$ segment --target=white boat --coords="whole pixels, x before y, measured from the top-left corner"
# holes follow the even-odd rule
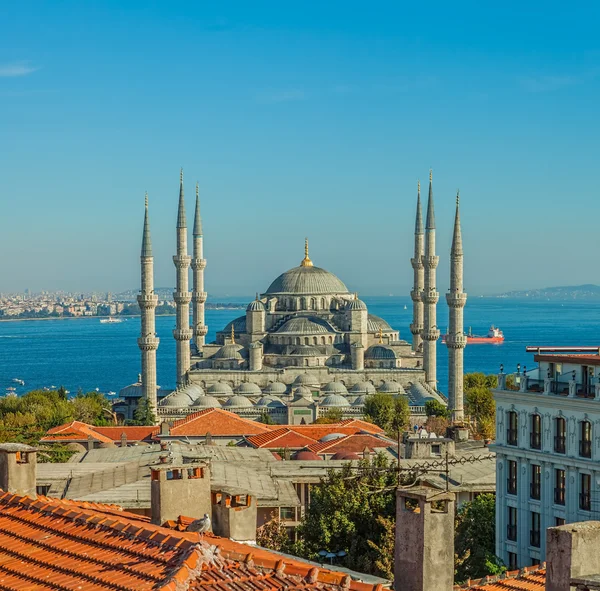
[[[106,318],[104,318],[100,319],[100,323],[110,323],[108,324],[116,323],[120,323],[124,321],[120,318],[110,317]]]
[[[13,382],[18,384],[24,386],[25,384],[24,380],[16,378],[13,378],[12,380]]]

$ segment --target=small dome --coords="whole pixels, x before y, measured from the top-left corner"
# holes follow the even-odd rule
[[[364,406],[365,403],[368,397],[367,395],[360,395],[352,402],[352,406],[358,407],[360,406]]]
[[[71,442],[66,445],[66,446],[69,451],[78,452],[85,452],[87,451],[86,447],[79,443],[75,442]]]
[[[182,390],[176,390],[171,394],[166,397],[160,401],[159,406],[164,407],[173,407],[180,408],[187,407],[194,401]]]
[[[354,452],[352,452],[345,450],[341,450],[334,454],[331,458],[333,460],[345,460],[349,461],[354,460],[361,460],[360,456]]]
[[[378,333],[380,328],[383,331],[394,331],[387,322],[381,318],[372,314],[369,314],[367,320],[367,329],[369,333]]]
[[[369,347],[365,353],[365,359],[386,359],[384,360],[396,359],[396,356],[394,352],[391,348],[381,345],[374,345]]]
[[[310,460],[314,461],[321,460],[322,462],[322,458],[315,453],[309,450],[300,450],[293,454],[291,457],[292,460]]]
[[[321,438],[319,441],[322,442],[327,442],[342,438],[346,436],[346,435],[339,433],[329,433]]]
[[[285,407],[286,405],[276,396],[263,396],[257,401],[256,406],[273,408],[276,407]]]
[[[350,393],[359,394],[372,394],[376,392],[376,389],[372,383],[368,382],[358,382],[351,387],[349,391]]]
[[[357,298],[350,301],[347,307],[347,310],[354,311],[366,311],[367,307],[365,303],[361,300]]]
[[[233,396],[233,391],[231,387],[227,383],[221,382],[217,382],[208,387],[207,393],[211,395],[226,396]]]
[[[300,345],[291,350],[289,354],[295,356],[314,357],[323,355],[320,350],[316,347],[308,345]]]
[[[204,395],[197,398],[192,405],[192,407],[197,408],[216,408],[221,407],[221,405],[217,398],[212,396]]]
[[[344,395],[349,394],[344,384],[340,382],[333,381],[326,384],[322,389],[323,393],[328,394],[339,394]]]
[[[397,394],[404,391],[401,386],[397,382],[393,381],[385,381],[377,388],[379,392],[393,394]]]
[[[294,389],[293,393],[295,397],[300,398],[308,398],[312,399],[312,391],[306,386],[299,386]]]
[[[248,408],[253,406],[252,402],[244,396],[240,395],[235,395],[228,399],[223,406],[229,408],[235,407],[238,408],[242,407],[244,408]]]
[[[254,311],[265,311],[265,307],[262,301],[261,301],[257,299],[253,301],[248,305],[246,310],[251,312]]]
[[[228,323],[225,328],[220,332],[228,337],[231,333],[232,325],[236,335],[246,332],[246,315],[242,315],[244,316],[239,317]]]
[[[277,395],[286,393],[287,389],[286,385],[281,382],[270,382],[264,390],[264,393],[268,395],[275,394]]]
[[[308,373],[303,373],[298,375],[295,379],[293,383],[294,386],[301,385],[319,385],[320,383],[319,379],[315,375]]]
[[[110,442],[103,442],[98,445],[98,448],[101,449],[115,448],[116,446],[114,442],[112,441],[108,441]]]
[[[350,406],[349,402],[344,396],[337,394],[329,394],[320,402],[320,406],[325,407],[346,407]]]
[[[247,396],[260,396],[262,393],[260,388],[257,384],[250,382],[242,382],[236,389],[236,393]]]
[[[202,387],[196,384],[189,384],[181,390],[186,394],[193,400],[200,396],[204,395],[204,391]]]
[[[243,348],[240,344],[231,344],[225,345],[218,350],[213,357],[214,359],[239,360],[243,359],[241,352]]]

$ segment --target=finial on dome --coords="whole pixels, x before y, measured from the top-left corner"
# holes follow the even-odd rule
[[[379,339],[379,344],[382,344],[383,342],[383,337],[382,328],[380,324],[379,329],[379,335],[378,333]]]
[[[234,326],[232,323],[231,330],[231,344],[235,344],[235,331]]]
[[[259,301],[259,295],[257,291],[256,294],[255,301]]]
[[[301,263],[301,266],[306,267],[314,266],[313,265],[313,263],[309,257],[309,253],[308,238],[305,238],[305,256]]]
[[[355,301],[358,300],[358,296],[357,292],[354,292],[354,299]]]

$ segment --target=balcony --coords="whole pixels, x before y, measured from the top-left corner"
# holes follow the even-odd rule
[[[540,450],[541,448],[541,433],[539,432],[531,432],[530,435],[530,448],[533,449]]]
[[[533,547],[540,547],[540,531],[538,530],[530,530],[530,545]]]
[[[591,494],[588,492],[583,492],[578,496],[580,496],[579,503],[579,508],[582,510],[590,511],[591,509]]]
[[[509,524],[508,526],[507,524],[507,539],[511,541],[516,541],[517,539],[517,527],[518,526]]]
[[[518,445],[518,433],[517,429],[513,429],[509,428],[507,430],[507,434],[506,439],[507,445],[511,445],[516,446]]]
[[[592,442],[589,440],[580,440],[579,443],[579,455],[582,457],[587,458],[591,458],[592,454]]]
[[[540,500],[541,498],[541,485],[539,482],[535,482],[530,484],[530,498],[534,500]]]
[[[554,500],[555,504],[561,505],[565,505],[565,488],[555,487],[554,492]]]
[[[566,435],[558,435],[560,436],[555,436],[554,441],[554,450],[556,453],[560,453],[562,454],[566,453]]]
[[[517,495],[517,482],[516,478],[511,478],[507,479],[507,494]]]

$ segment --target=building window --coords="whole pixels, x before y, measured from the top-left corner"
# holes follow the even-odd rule
[[[517,541],[517,509],[514,507],[508,507],[508,516],[507,535],[507,539],[511,541]]]
[[[579,456],[587,458],[591,458],[592,444],[592,427],[590,421],[581,421],[580,424],[580,433],[579,452]]]
[[[289,521],[291,520],[295,520],[295,508],[293,507],[281,507],[280,510],[280,519]]]
[[[517,557],[516,553],[510,552],[508,552],[508,564],[509,570],[514,570],[518,568],[517,561]]]
[[[516,411],[510,411],[507,413],[508,417],[507,440],[507,444],[515,446],[518,444],[518,417]]]
[[[530,541],[530,545],[534,547],[540,547],[540,513],[532,511],[531,514],[531,520]]]
[[[566,522],[564,518],[558,517],[556,517],[555,520],[555,526],[560,526],[565,525]]]
[[[566,451],[566,420],[562,417],[557,417],[555,420],[555,427],[554,452],[564,454]]]
[[[561,505],[565,505],[566,479],[565,470],[561,469],[555,469],[555,484],[554,499],[555,503]]]
[[[540,500],[541,496],[541,469],[540,465],[532,464],[531,467],[531,472],[530,495],[531,499]]]
[[[507,491],[507,494],[513,494],[513,495],[517,494],[517,462],[509,459],[508,464]]]
[[[432,444],[431,449],[431,455],[434,456],[441,456],[441,445],[439,444]]]
[[[540,450],[541,448],[541,438],[542,434],[541,423],[541,416],[538,414],[532,414],[531,417],[530,448]]]
[[[580,509],[587,511],[591,511],[591,475],[583,473],[580,476],[580,498],[579,505]]]

